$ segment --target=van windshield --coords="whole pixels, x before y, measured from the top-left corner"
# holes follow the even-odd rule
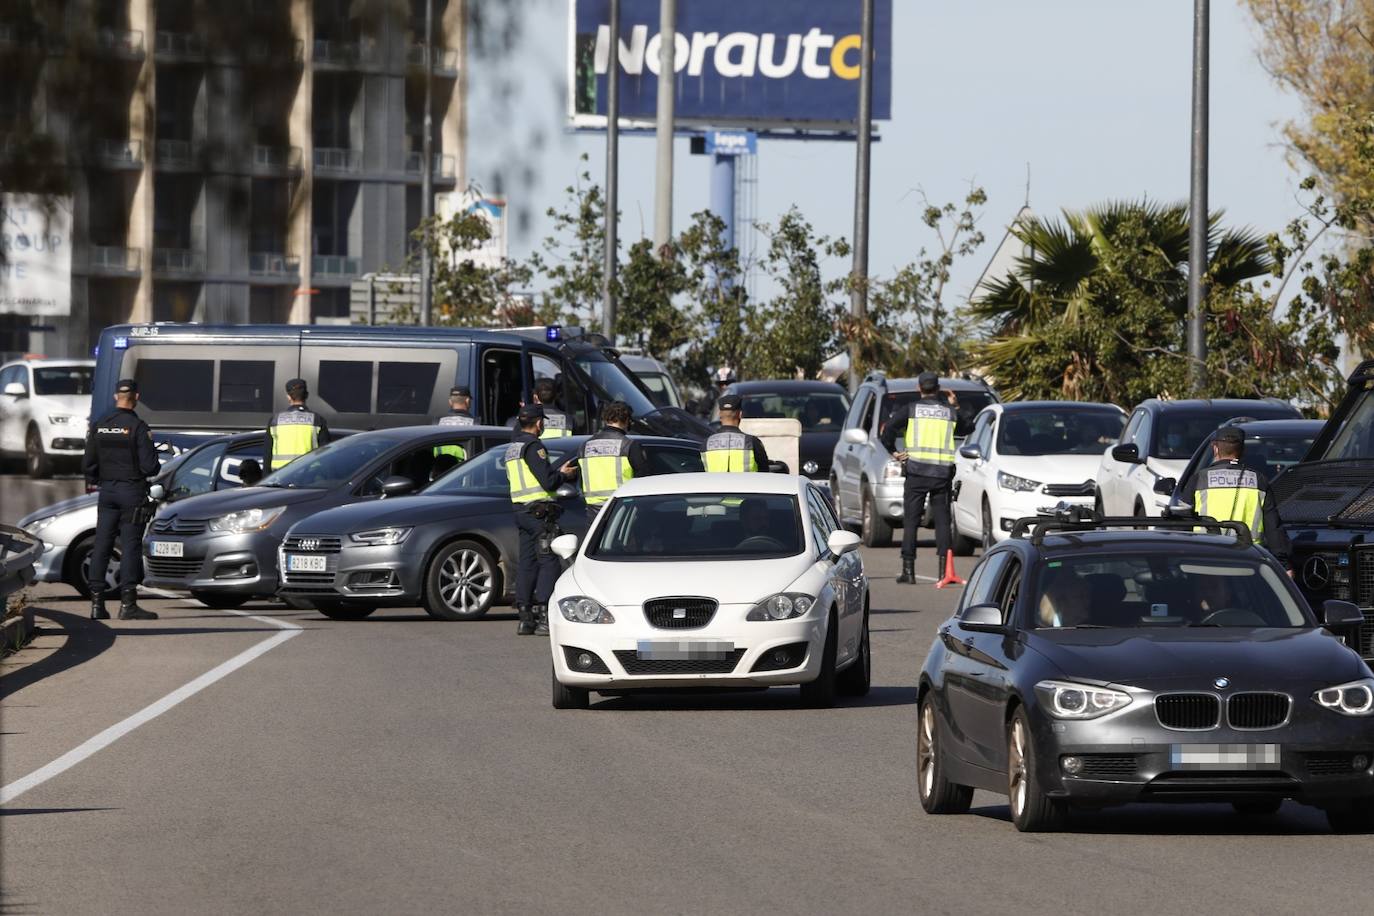
[[[613,360],[600,350],[590,349],[575,350],[574,363],[590,378],[596,398],[603,403],[618,400],[624,401],[630,408],[634,416],[641,417],[658,409],[637,380],[618,360]]]

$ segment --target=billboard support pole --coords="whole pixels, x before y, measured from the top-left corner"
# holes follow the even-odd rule
[[[676,0],[660,0],[660,56],[656,116],[656,137],[657,143],[654,241],[655,254],[659,254],[672,238],[673,155],[675,102]]]
[[[867,310],[868,251],[870,187],[872,82],[874,0],[862,0],[859,103],[856,154],[855,220],[854,227],[853,261],[851,275],[851,315],[856,321],[865,318]],[[856,393],[860,378],[860,349],[857,339],[851,339],[849,346],[848,388],[851,394]]]
[[[432,84],[433,68],[432,53],[433,31],[433,0],[425,0],[423,123],[422,154],[421,222],[423,227],[422,250],[421,255],[420,326],[429,326],[432,322],[432,274],[431,252],[433,204],[432,147]]]
[[[721,235],[722,247],[728,250],[735,247],[735,217],[736,155],[717,152],[713,156],[710,189],[710,209],[723,220],[724,225]]]
[[[610,0],[609,28],[611,43],[611,51],[608,69],[606,175],[605,208],[602,334],[614,344],[615,338],[616,310],[617,306],[615,289],[618,265],[618,179],[620,39],[620,0]]]
[[[1188,347],[1190,387],[1194,396],[1202,396],[1206,383],[1205,361],[1206,357],[1205,316],[1207,291],[1205,282],[1208,265],[1209,216],[1208,209],[1209,57],[1209,0],[1194,0],[1194,25],[1190,204],[1189,211],[1190,233],[1187,343]]]

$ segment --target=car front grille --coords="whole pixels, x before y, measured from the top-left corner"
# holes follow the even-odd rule
[[[1112,780],[1136,776],[1138,769],[1138,755],[1094,754],[1079,755],[1083,763],[1081,769],[1077,775],[1083,778]]]
[[[317,572],[283,571],[282,575],[285,583],[289,585],[333,585],[335,577],[334,572]]]
[[[200,572],[203,560],[198,558],[144,557],[144,561],[149,571],[157,578],[168,578],[181,579],[193,577]]]
[[[298,553],[314,553],[335,554],[340,552],[342,547],[342,537],[336,536],[290,535],[283,543],[283,550]]]
[[[1161,725],[1167,728],[1178,730],[1202,730],[1214,728],[1218,725],[1220,716],[1220,703],[1217,697],[1211,694],[1166,694],[1155,699],[1155,709],[1157,718]]]
[[[706,626],[712,619],[718,607],[718,603],[713,599],[694,597],[670,597],[650,599],[644,602],[643,609],[646,619],[652,626],[662,629],[693,629]]]
[[[1095,495],[1094,481],[1090,480],[1077,484],[1046,484],[1042,491],[1045,495],[1061,497],[1090,497]]]
[[[1264,692],[1238,693],[1230,697],[1227,704],[1227,717],[1232,728],[1250,730],[1267,729],[1279,727],[1287,720],[1292,701],[1287,694]]]
[[[178,516],[156,518],[150,527],[153,534],[197,535],[205,532],[207,527],[207,520],[201,520],[185,519]]]
[[[633,676],[658,675],[707,674],[728,674],[733,672],[744,653],[745,649],[736,649],[718,658],[676,659],[640,659],[635,650],[616,650],[614,654],[626,673]]]

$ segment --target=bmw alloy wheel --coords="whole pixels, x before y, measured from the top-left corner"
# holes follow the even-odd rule
[[[929,799],[934,792],[935,764],[935,728],[933,704],[927,701],[921,708],[918,743],[918,777],[920,781],[921,794],[924,799]]]
[[[444,604],[458,614],[465,616],[478,614],[489,605],[494,576],[486,557],[473,548],[464,548],[445,558],[439,569],[438,580],[440,597]]]
[[[1013,719],[1009,744],[1010,757],[1009,764],[1009,797],[1014,817],[1019,818],[1024,814],[1027,790],[1027,765],[1026,761],[1027,745],[1023,720],[1019,716]]]

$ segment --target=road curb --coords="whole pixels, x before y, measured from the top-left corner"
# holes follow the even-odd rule
[[[0,655],[7,655],[22,648],[33,638],[36,629],[32,607],[25,607],[17,615],[5,620],[0,630]]]

